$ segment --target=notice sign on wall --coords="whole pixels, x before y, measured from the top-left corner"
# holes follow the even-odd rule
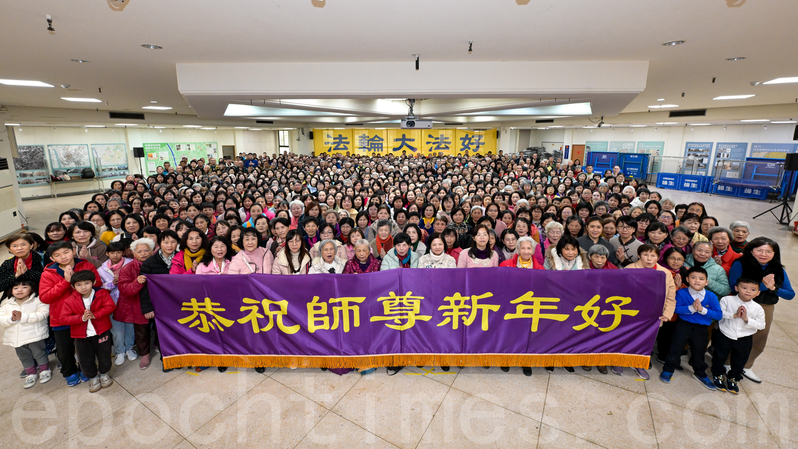
[[[720,173],[720,177],[724,178],[739,179],[747,152],[748,144],[743,142],[718,142],[715,151],[715,169],[716,173]]]
[[[798,149],[798,144],[784,143],[753,143],[751,150],[751,157],[759,158],[780,159],[785,159],[787,153],[795,153]]]
[[[692,174],[704,176],[708,175],[710,170],[710,162],[713,143],[711,142],[687,142],[685,148],[685,157],[694,159],[693,163],[694,171]],[[688,160],[686,164],[691,163]]]

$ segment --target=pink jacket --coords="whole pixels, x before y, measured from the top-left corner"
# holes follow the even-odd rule
[[[457,267],[460,268],[473,268],[480,267],[478,268],[489,267],[498,267],[499,265],[497,252],[493,250],[491,259],[485,261],[485,264],[481,264],[470,257],[468,253],[468,249],[463,249],[459,257]]]
[[[262,273],[271,274],[272,264],[272,260],[271,253],[265,248],[259,247],[247,255],[242,249],[231,261],[229,269],[227,274],[243,274]]]
[[[222,267],[221,273],[217,273],[213,260],[209,265],[201,264],[197,266],[195,274],[200,275],[208,275],[229,274],[231,263],[230,261],[224,261]]]

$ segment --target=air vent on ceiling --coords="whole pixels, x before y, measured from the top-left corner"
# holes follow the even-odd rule
[[[273,121],[257,120],[256,123],[261,124],[271,124],[275,123]]]
[[[145,114],[141,113],[113,112],[111,111],[108,118],[113,119],[137,120],[145,120]]]
[[[8,170],[9,168],[8,159],[6,158],[0,158],[0,170]]]
[[[449,123],[444,123],[444,126],[458,126],[463,125],[463,123],[451,122],[447,122]]]
[[[346,123],[345,126],[364,126],[364,124],[362,123]]]
[[[535,123],[554,123],[554,120],[552,119],[544,119],[540,120],[535,120]]]
[[[682,110],[670,111],[669,117],[674,118],[679,117],[702,116],[706,116],[706,109],[696,109],[694,110]]]

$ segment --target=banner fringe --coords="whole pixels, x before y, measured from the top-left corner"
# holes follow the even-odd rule
[[[163,363],[166,369],[182,368],[192,366],[213,366],[247,368],[351,368],[364,369],[388,366],[438,366],[483,367],[489,366],[502,367],[553,367],[576,366],[617,366],[648,369],[650,361],[650,356],[613,353],[599,354],[396,354],[361,356],[323,356],[235,355],[192,354],[164,356]]]

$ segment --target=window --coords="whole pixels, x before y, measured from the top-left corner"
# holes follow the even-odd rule
[[[279,150],[280,154],[285,154],[290,152],[289,143],[289,131],[285,130],[279,130],[278,133],[279,146]]]

